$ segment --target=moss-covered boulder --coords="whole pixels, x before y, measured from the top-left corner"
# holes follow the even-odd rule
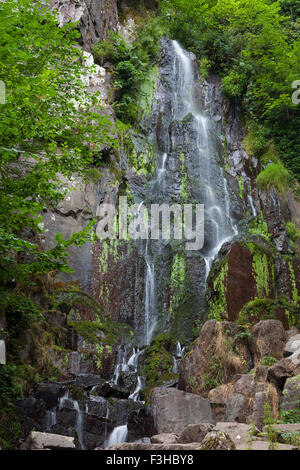
[[[140,373],[145,379],[146,387],[142,392],[142,394],[146,400],[149,400],[151,393],[154,388],[159,387],[175,379],[177,380],[178,376],[172,372],[174,363],[172,352],[175,348],[174,339],[168,334],[159,334],[151,343],[151,345],[146,348],[140,360]]]

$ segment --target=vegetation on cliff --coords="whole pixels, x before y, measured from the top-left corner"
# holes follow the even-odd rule
[[[196,53],[201,63],[201,71],[214,71],[222,76],[223,90],[229,98],[240,100],[249,119],[251,131],[255,127],[254,137],[266,155],[269,147],[275,145],[275,153],[299,180],[300,174],[299,157],[299,138],[300,114],[299,107],[292,102],[293,83],[299,79],[300,73],[299,53],[300,49],[299,20],[300,11],[298,2],[257,0],[225,0],[216,1],[202,0],[172,0],[160,2],[162,14],[166,17],[170,33],[188,49]]]

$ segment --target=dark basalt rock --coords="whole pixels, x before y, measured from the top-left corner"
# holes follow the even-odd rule
[[[51,409],[57,405],[59,398],[63,396],[66,389],[66,387],[61,385],[57,383],[47,382],[42,382],[37,384],[34,390],[34,394],[35,398],[44,400],[45,404],[46,402],[47,409]]]
[[[117,385],[110,382],[105,382],[97,388],[98,394],[106,398],[112,397],[117,398],[125,399],[129,397],[130,393],[130,391]]]
[[[156,433],[155,429],[153,413],[152,408],[149,406],[132,411],[128,416],[128,441],[133,442],[144,437],[151,437]]]

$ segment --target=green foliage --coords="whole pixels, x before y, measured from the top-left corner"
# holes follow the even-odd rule
[[[275,188],[278,192],[283,194],[286,190],[289,179],[289,172],[285,168],[282,163],[271,163],[262,171],[260,173],[257,178],[257,183],[259,188],[263,190],[269,190]]]
[[[288,299],[284,297],[274,299],[264,298],[257,298],[248,302],[249,303],[245,304],[239,314],[238,318],[237,323],[243,326],[247,326],[255,323],[261,320],[276,319],[276,313],[284,311],[286,313],[290,327],[297,325],[297,317],[299,317],[300,312],[299,305],[295,305]]]
[[[270,232],[269,234],[267,223],[262,219],[258,219],[256,218],[249,222],[249,235],[259,235],[267,241],[271,240]]]
[[[116,99],[113,104],[115,110],[118,118],[125,123],[135,124],[137,120],[140,109],[139,102],[147,90],[141,88],[146,76],[148,76],[152,61],[157,57],[159,50],[159,41],[162,35],[163,31],[159,18],[154,18],[150,16],[146,21],[136,28],[134,42],[130,45],[121,34],[110,31],[108,39],[98,43],[92,48],[95,58],[99,63],[103,64],[108,61],[112,65],[113,73],[113,83],[116,93]]]
[[[275,430],[273,426],[276,422],[275,418],[274,420],[272,409],[270,404],[269,403],[265,403],[264,408],[264,417],[265,433],[268,443],[269,450],[276,450],[277,446],[277,435]]]
[[[291,222],[287,222],[286,224],[286,228],[287,232],[290,242],[291,246],[296,250],[299,250],[300,236],[300,231],[296,226],[295,224]]]
[[[300,408],[295,408],[297,409],[286,410],[282,410],[280,413],[280,420],[279,422],[284,424],[291,423],[295,423],[295,424],[300,422]]]
[[[252,244],[254,243],[249,243],[248,245],[252,255],[253,259],[253,271],[255,276],[256,284],[257,295],[259,298],[268,297],[270,293],[273,282],[273,266],[272,261],[268,255],[263,251],[259,249],[258,245]],[[272,271],[272,278],[270,275],[270,268]]]
[[[1,365],[0,372],[0,408],[9,407],[13,405],[14,401],[22,396],[22,388],[20,384],[17,379],[18,377],[18,367],[10,362],[5,365]]]
[[[201,61],[209,60],[210,69],[218,72],[222,77],[223,90],[228,97],[240,100],[250,121],[255,122],[267,130],[268,138],[276,147],[275,153],[293,174],[300,178],[299,148],[300,108],[292,102],[292,82],[299,80],[300,72],[299,52],[300,48],[299,21],[299,4],[290,0],[283,0],[279,2],[264,0],[171,0],[167,2],[160,0],[160,7],[165,16],[171,35],[182,43],[184,47],[196,54]]]
[[[151,345],[147,347],[143,356],[143,364],[140,372],[145,378],[147,385],[146,390],[143,392],[148,399],[150,398],[149,394],[153,388],[161,385],[166,381],[176,377],[172,374],[173,362],[173,357],[171,352],[175,347],[175,341],[170,334],[161,334],[152,340]]]
[[[222,87],[224,94],[230,98],[239,97],[241,97],[242,96],[244,91],[246,87],[246,77],[245,73],[239,73],[237,68],[233,70],[227,75],[222,79]]]
[[[203,79],[207,79],[209,75],[210,67],[211,69],[211,64],[208,58],[204,57],[200,60],[199,70],[200,74]]]
[[[257,433],[256,423],[255,422],[251,422],[253,423],[250,423],[249,428],[248,435],[246,443],[248,444],[248,448],[245,450],[252,450],[253,443],[254,439],[254,435],[255,437]]]
[[[170,298],[170,311],[174,311],[177,309],[185,294],[185,253],[176,253],[174,257],[172,266],[171,275],[171,282],[170,289],[171,293]]]
[[[130,334],[129,330],[128,325],[114,322],[108,318],[103,317],[102,321],[74,321],[68,320],[68,325],[72,327],[75,331],[87,341],[92,344],[98,344],[102,343],[108,345],[112,345],[117,344],[120,337],[125,336]]]
[[[204,385],[206,390],[210,390],[215,388],[222,384],[224,379],[222,371],[221,364],[219,359],[215,358],[207,365],[207,369],[203,374]]]
[[[248,154],[257,158],[261,159],[262,157],[267,151],[269,143],[268,139],[269,133],[268,129],[256,121],[253,120],[248,123],[247,128],[247,134],[244,140],[244,146]]]
[[[48,11],[41,1],[26,0],[14,1],[0,2],[0,78],[6,83],[6,104],[1,106],[0,143],[0,188],[1,192],[0,207],[0,280],[6,288],[14,288],[18,283],[31,284],[35,274],[43,275],[51,271],[67,271],[67,247],[72,244],[81,245],[89,238],[92,222],[84,232],[73,236],[70,240],[63,240],[61,235],[57,234],[55,247],[48,251],[43,250],[39,237],[44,231],[42,214],[66,196],[67,191],[57,175],[69,178],[74,174],[83,176],[86,168],[93,164],[93,152],[99,152],[103,144],[112,145],[113,141],[109,135],[110,123],[109,118],[100,116],[99,94],[87,94],[82,78],[84,74],[91,73],[91,68],[85,66],[82,52],[75,46],[79,35],[75,24],[70,22],[62,28],[58,27],[56,16]]]
[[[299,450],[300,448],[300,432],[298,431],[290,431],[292,432],[282,433],[281,432],[281,437],[284,442],[285,443],[290,445],[297,446]]]
[[[213,280],[214,301],[208,303],[210,304],[208,318],[213,319],[220,321],[225,318],[227,318],[227,312],[226,289],[226,282],[228,271],[228,261],[227,258],[222,265],[217,274],[212,270],[208,279],[212,278]]]
[[[277,363],[279,361],[275,358],[270,356],[266,356],[260,361],[260,365],[263,366],[268,366],[270,367]]]

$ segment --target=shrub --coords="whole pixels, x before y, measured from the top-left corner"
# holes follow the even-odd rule
[[[111,63],[113,71],[113,80],[112,82],[116,92],[116,99],[113,105],[117,116],[122,122],[134,124],[137,121],[139,108],[138,101],[141,85],[147,75],[151,67],[151,63],[158,55],[160,48],[159,42],[163,31],[159,18],[148,17],[141,25],[137,26],[135,33],[135,41],[131,44],[127,43],[125,39],[121,34],[110,31],[107,39],[100,42],[93,46],[92,49],[96,61],[102,65],[107,61]]]
[[[287,222],[286,225],[287,234],[288,234],[290,240],[295,244],[299,243],[300,239],[300,230],[298,229],[297,228],[294,223],[290,222]]]
[[[224,94],[230,98],[243,96],[242,95],[243,93],[245,88],[246,82],[246,75],[242,73],[240,73],[236,70],[232,70],[229,74],[222,79],[222,87]]]
[[[263,366],[268,366],[270,367],[277,363],[278,361],[277,359],[271,356],[266,356],[260,361],[260,365]]]
[[[289,177],[289,173],[281,162],[279,163],[272,163],[266,167],[263,171],[261,171],[257,178],[257,183],[260,189],[265,190],[269,190],[273,188],[277,190],[280,193],[284,193],[286,189],[288,183]]]

